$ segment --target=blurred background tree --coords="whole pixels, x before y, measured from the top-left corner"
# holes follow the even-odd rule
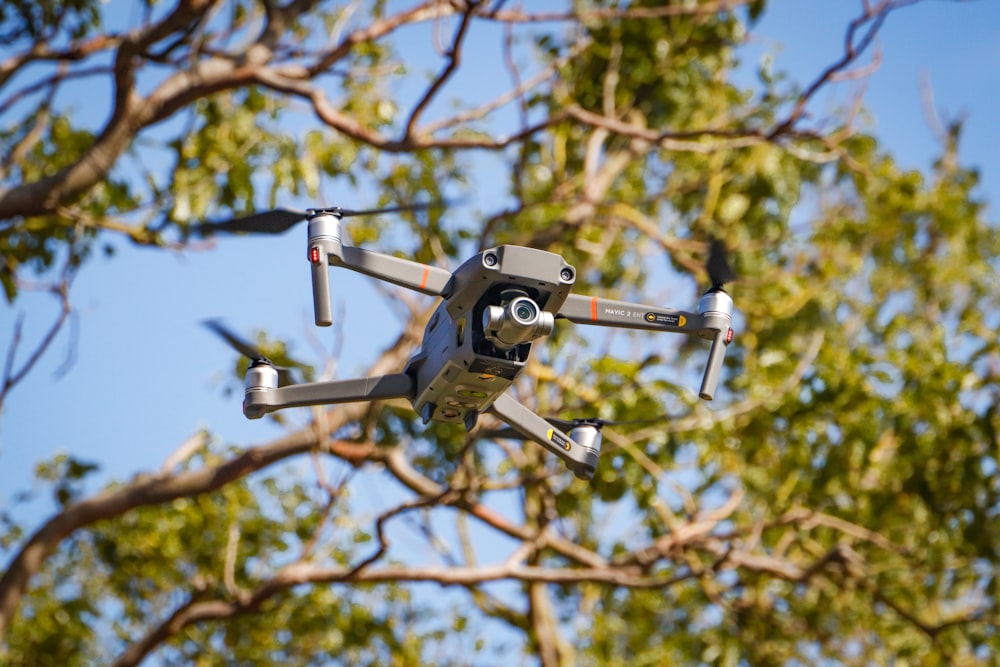
[[[752,81],[738,78],[747,30],[764,11],[764,1],[546,3],[524,8],[501,2],[185,1],[129,7],[92,1],[8,2],[0,8],[0,274],[8,301],[16,304],[27,284],[46,281],[61,305],[56,321],[36,341],[16,336],[5,368],[1,400],[46,352],[73,309],[71,280],[119,239],[165,251],[211,251],[193,225],[291,200],[320,201],[333,184],[369,194],[383,204],[452,199],[484,188],[498,193],[478,210],[460,207],[356,221],[350,225],[355,243],[454,268],[468,255],[500,242],[559,252],[578,268],[578,291],[689,308],[706,284],[702,267],[712,236],[733,249],[739,322],[721,403],[709,409],[692,397],[705,346],[672,337],[571,331],[563,325],[537,351],[517,395],[547,416],[662,421],[605,428],[605,452],[591,484],[578,481],[535,446],[420,424],[406,405],[391,403],[311,411],[268,443],[222,445],[208,430],[185,443],[158,469],[87,492],[94,464],[69,453],[42,463],[37,476],[52,488],[57,512],[36,527],[4,512],[0,544],[7,554],[0,584],[0,658],[9,664],[973,664],[997,653],[997,568],[999,563],[997,228],[985,221],[975,173],[957,160],[960,123],[945,128],[940,157],[928,175],[903,169],[863,130],[854,107],[817,119],[806,112],[819,90],[865,70],[872,40],[891,13],[912,1],[859,2],[857,18],[846,26],[843,55],[805,86],[774,72],[763,62]],[[370,373],[397,372],[417,346],[432,303],[391,290],[403,331],[371,364]],[[360,491],[375,485],[391,488],[379,504]],[[13,347],[33,345],[23,364],[14,365]],[[108,91],[104,108],[84,91]]]

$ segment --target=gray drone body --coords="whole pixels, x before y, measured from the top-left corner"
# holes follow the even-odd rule
[[[551,332],[555,317],[569,293],[575,278],[575,271],[558,255],[525,247],[501,246],[480,253],[463,264],[453,275],[446,297],[433,314],[426,327],[422,349],[409,363],[406,371],[414,376],[418,390],[412,405],[424,420],[463,423],[471,429],[479,415],[507,390],[527,363],[532,341]]]
[[[470,431],[482,413],[489,413],[510,425],[514,433],[538,443],[561,458],[578,477],[590,480],[598,464],[601,420],[548,421],[516,401],[507,391],[526,365],[533,342],[552,332],[556,321],[696,335],[712,341],[699,397],[713,399],[727,347],[732,338],[732,300],[718,281],[702,298],[697,313],[572,294],[577,272],[558,254],[520,246],[504,245],[482,251],[462,264],[454,273],[420,263],[344,245],[340,231],[341,210],[310,210],[308,255],[311,265],[316,325],[329,326],[332,321],[328,267],[339,266],[442,299],[426,326],[422,346],[401,373],[366,378],[279,386],[279,372],[260,354],[247,373],[244,412],[251,420],[283,408],[406,397],[423,420],[463,424]],[[257,231],[261,215],[226,223],[222,230]],[[232,343],[235,338],[216,324],[212,326]]]

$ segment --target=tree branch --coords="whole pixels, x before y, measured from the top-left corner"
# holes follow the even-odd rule
[[[19,315],[14,325],[12,341],[8,350],[0,384],[0,412],[8,394],[35,366],[50,347],[72,313],[72,308],[69,298],[69,289],[73,274],[72,260],[69,260],[61,278],[50,290],[59,300],[60,308],[56,318],[33,351],[19,368],[15,370],[15,361],[23,332],[24,315]]]
[[[893,11],[907,5],[913,4],[920,0],[881,0],[875,5],[870,7],[866,1],[864,12],[849,23],[845,35],[843,52],[840,59],[828,66],[798,97],[792,109],[782,122],[771,131],[769,138],[774,138],[786,133],[803,117],[807,105],[819,90],[834,80],[863,54],[875,38],[889,14]],[[857,32],[868,25],[867,31],[856,41]]]
[[[360,570],[348,567],[326,567],[305,563],[296,563],[276,573],[274,577],[259,585],[245,601],[220,599],[197,601],[190,599],[181,605],[164,621],[131,646],[113,663],[114,667],[128,667],[139,664],[157,646],[188,626],[207,621],[217,621],[257,612],[262,604],[273,597],[296,586],[327,584],[433,583],[443,586],[474,586],[490,582],[505,581],[559,585],[575,585],[583,583],[595,583],[646,589],[667,588],[691,577],[685,574],[678,577],[644,576],[613,569],[579,569],[525,566],[518,563],[506,562],[501,564],[464,567],[440,566],[415,567],[397,566]]]
[[[457,69],[461,61],[461,49],[471,23],[473,12],[479,3],[471,1],[462,16],[448,53],[448,62],[412,109],[404,130],[404,141],[408,139],[414,135],[418,120],[434,98]]]

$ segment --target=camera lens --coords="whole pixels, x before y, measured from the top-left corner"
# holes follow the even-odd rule
[[[525,298],[516,300],[513,304],[513,312],[515,317],[519,320],[525,323],[529,323],[535,319],[538,313],[537,306],[531,301]]]

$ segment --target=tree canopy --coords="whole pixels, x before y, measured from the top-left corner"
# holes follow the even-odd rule
[[[489,419],[470,433],[441,424],[423,425],[405,403],[353,404],[315,411],[266,444],[219,443],[208,430],[149,471],[90,494],[80,491],[93,466],[72,452],[38,465],[58,510],[35,527],[5,510],[0,525],[0,662],[37,665],[157,664],[651,664],[973,664],[998,653],[1000,354],[997,268],[1000,238],[977,193],[978,175],[957,158],[961,123],[945,127],[939,159],[925,172],[903,169],[859,121],[860,98],[819,117],[809,104],[835,81],[864,73],[878,29],[912,0],[866,0],[846,27],[842,57],[804,83],[739,58],[749,30],[766,8],[764,0],[526,3],[451,1],[184,0],[141,3],[132,14],[98,0],[10,1],[0,6],[0,280],[12,304],[31,280],[49,281],[63,308],[47,335],[14,344],[35,346],[21,367],[7,354],[0,404],[48,348],[73,308],[72,278],[119,238],[154,249],[206,252],[197,223],[322,197],[335,184],[371,194],[380,204],[459,200],[470,192],[492,190],[474,215],[455,216],[449,206],[350,224],[355,244],[452,268],[479,249],[509,242],[557,252],[578,269],[577,291],[679,307],[698,300],[710,238],[721,238],[732,251],[738,324],[719,397],[709,408],[691,390],[707,349],[698,341],[651,334],[609,336],[562,326],[540,344],[516,395],[543,415],[636,421],[604,428],[604,451],[594,480],[584,483],[535,445],[488,437]],[[399,372],[416,349],[434,302],[391,289],[385,296],[405,315],[400,335],[371,365],[370,374]],[[358,491],[373,484],[388,489],[380,505]]]

